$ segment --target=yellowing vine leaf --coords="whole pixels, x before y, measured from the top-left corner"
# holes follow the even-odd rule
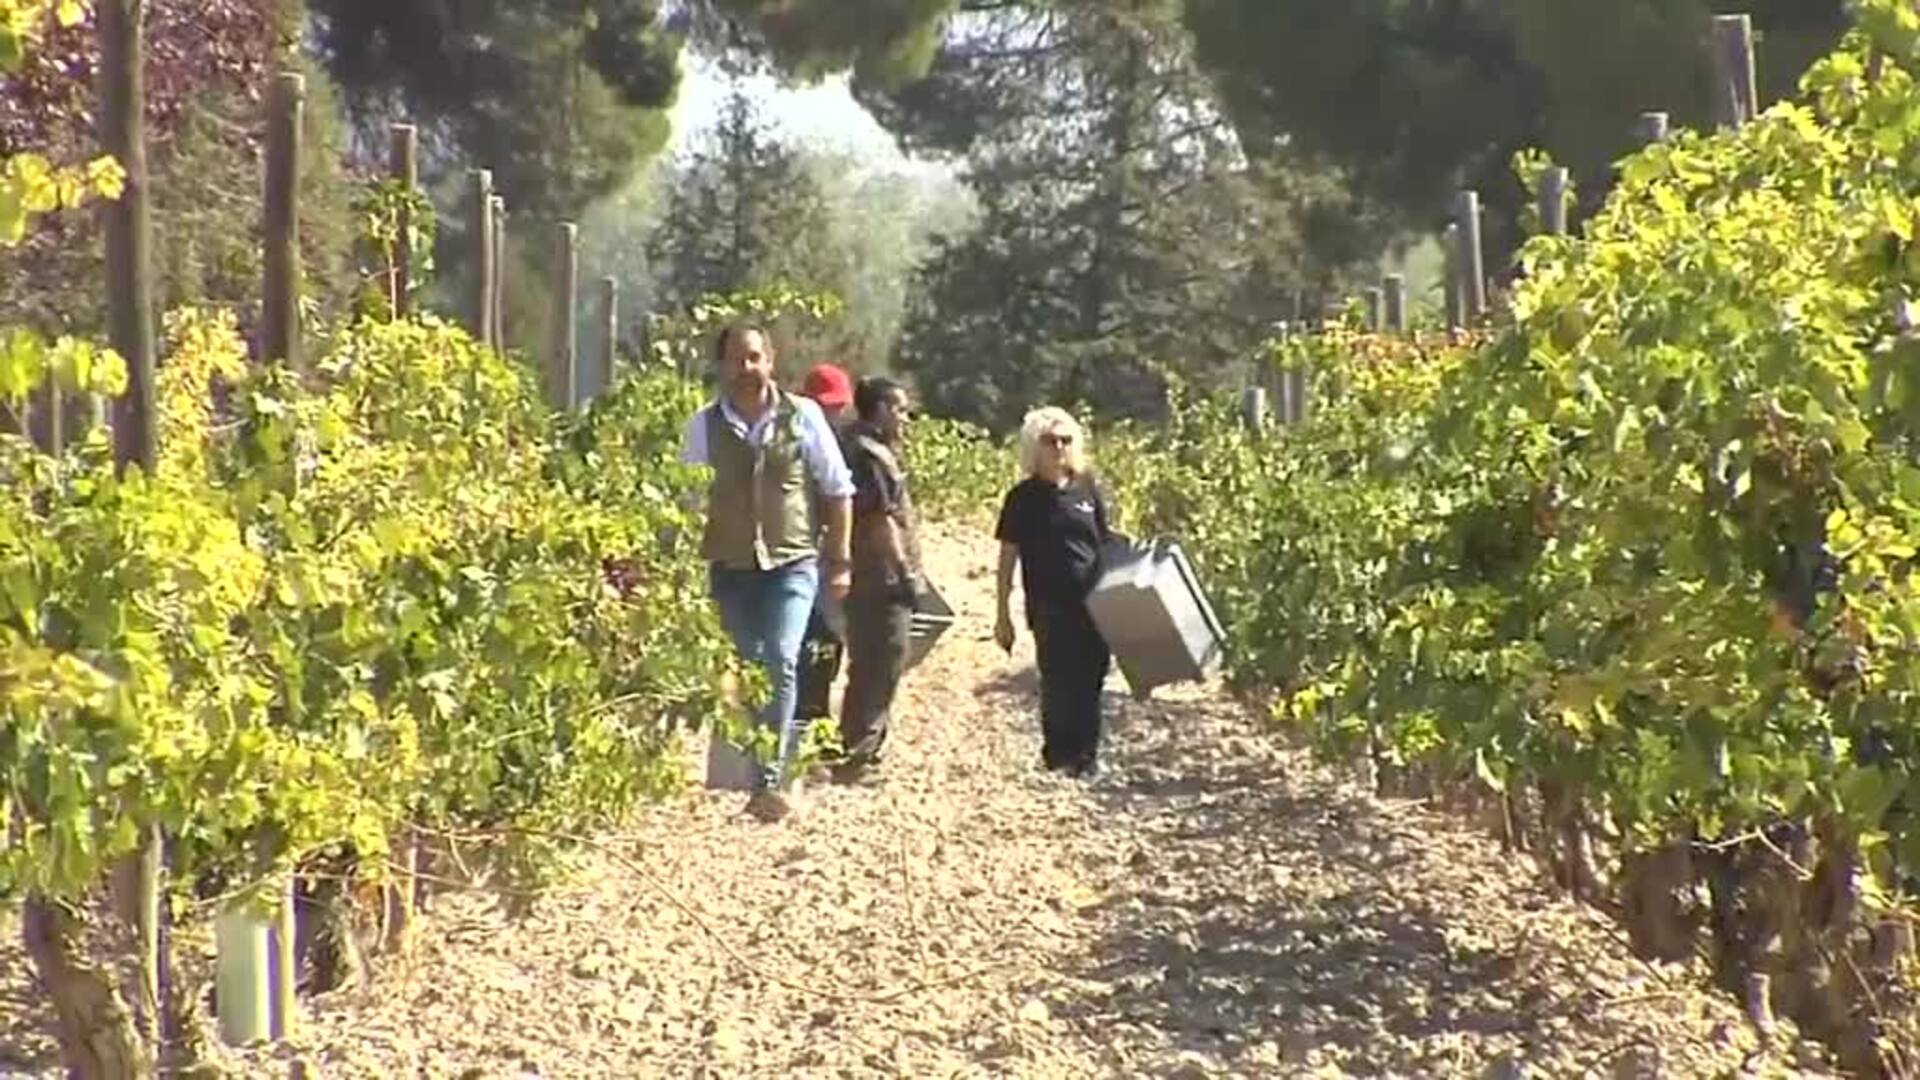
[[[111,157],[101,157],[81,167],[57,167],[39,154],[20,153],[0,161],[0,246],[12,246],[20,242],[33,218],[52,211],[77,208],[94,196],[118,198],[124,188],[125,170]]]

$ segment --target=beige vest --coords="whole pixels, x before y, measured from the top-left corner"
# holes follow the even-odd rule
[[[765,447],[754,447],[728,422],[717,402],[704,409],[709,456],[713,469],[702,547],[703,556],[711,562],[734,569],[770,569],[816,553],[816,509],[804,458],[800,414],[794,398],[782,391],[777,396],[771,430]]]

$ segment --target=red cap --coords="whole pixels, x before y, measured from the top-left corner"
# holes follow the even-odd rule
[[[823,363],[812,368],[805,377],[802,387],[802,393],[827,408],[841,408],[851,403],[853,396],[852,383],[847,373],[837,365]]]

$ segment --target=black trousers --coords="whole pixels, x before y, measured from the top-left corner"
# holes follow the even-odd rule
[[[867,764],[877,762],[889,731],[891,710],[903,672],[910,643],[912,607],[891,598],[853,596],[846,601],[848,682],[842,704],[841,725],[842,741],[850,760]]]
[[[809,722],[831,717],[831,690],[842,663],[844,643],[832,630],[816,605],[811,615],[802,645],[798,663],[795,717]]]
[[[1041,687],[1041,719],[1043,738],[1043,760],[1048,768],[1078,770],[1094,764],[1102,738],[1102,687],[1111,665],[1111,653],[1083,605],[1039,605],[1030,610],[1029,619],[1035,640]]]

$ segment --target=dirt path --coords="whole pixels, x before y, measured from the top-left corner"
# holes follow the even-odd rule
[[[651,811],[583,860],[577,877],[516,921],[479,893],[440,898],[414,959],[385,967],[372,988],[313,1002],[298,1053],[323,1076],[1088,1076],[1726,1076],[1794,1073],[1760,1052],[1730,1001],[1635,961],[1604,920],[1549,897],[1527,866],[1420,808],[1376,802],[1255,729],[1241,710],[1201,689],[1132,704],[1113,683],[1110,770],[1090,787],[1040,774],[1029,652],[1006,661],[990,643],[989,551],[977,534],[950,531],[929,539],[934,573],[962,620],[909,685],[884,778],[856,788],[815,788],[800,818],[769,828],[743,818],[740,797],[697,792]],[[285,1075],[285,1055],[254,1058],[249,1074]]]

